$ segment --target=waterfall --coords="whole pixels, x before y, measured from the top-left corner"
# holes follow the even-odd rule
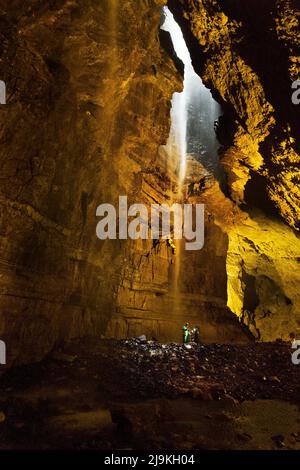
[[[185,177],[186,171],[187,138],[187,94],[186,79],[187,75],[185,70],[184,84],[183,93],[174,93],[172,100],[171,115],[171,126],[169,140],[167,144],[169,151],[175,151],[179,158],[178,181],[179,189],[181,189]],[[162,29],[170,33],[174,49],[177,55],[182,61],[184,65],[190,62],[190,55],[185,43],[180,27],[175,21],[173,15],[167,7],[163,7],[163,11],[165,20],[161,28]]]
[[[178,183],[180,188],[183,184],[186,173],[186,162],[187,154],[191,155],[197,160],[210,172],[219,175],[219,161],[218,152],[219,144],[214,129],[215,124],[221,114],[221,107],[213,98],[210,91],[204,85],[200,77],[196,74],[192,64],[191,57],[180,28],[169,9],[164,6],[163,11],[165,20],[161,28],[170,33],[174,49],[177,55],[184,64],[185,68],[184,73],[184,87],[182,93],[174,93],[172,100],[171,119],[171,127],[168,145],[171,150],[175,148],[179,157]]]
[[[172,98],[170,135],[166,147],[171,162],[176,157],[178,181],[177,201],[184,201],[184,184],[187,166],[187,155],[190,155],[201,163],[205,169],[216,176],[221,175],[218,154],[219,144],[214,130],[215,124],[221,113],[220,106],[213,98],[210,92],[204,85],[200,77],[196,74],[192,64],[191,58],[181,30],[169,9],[164,6],[163,11],[164,21],[161,28],[170,33],[174,49],[178,57],[184,63],[184,80],[182,93],[174,93]],[[175,265],[172,271],[172,278],[173,296],[170,310],[174,312],[178,320],[183,324],[188,320],[184,317],[188,314],[185,307],[180,285],[182,262],[184,254],[183,240],[175,240],[176,252]]]

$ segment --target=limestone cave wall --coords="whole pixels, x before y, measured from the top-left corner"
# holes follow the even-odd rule
[[[0,335],[7,343],[9,364],[38,360],[69,338],[90,336],[125,337],[143,333],[163,339],[173,339],[180,335],[181,318],[174,323],[172,300],[168,295],[173,259],[172,252],[165,242],[154,248],[152,242],[101,241],[96,238],[96,207],[102,203],[112,203],[117,207],[119,195],[127,195],[129,202],[160,203],[169,201],[175,188],[174,165],[166,157],[162,146],[167,142],[170,126],[170,110],[172,93],[182,90],[182,69],[171,53],[172,46],[166,35],[159,32],[162,1],[136,1],[50,0],[46,2],[34,0],[30,2],[12,1],[1,2],[1,78],[7,85],[7,105],[0,108],[1,130],[1,222]],[[215,337],[216,330],[208,328],[208,336]],[[215,315],[211,321],[220,329]],[[232,322],[227,311],[226,321]]]
[[[0,199],[0,337],[7,342],[9,364],[39,360],[69,338],[92,336],[121,338],[144,333],[164,341],[180,339],[180,325],[187,320],[199,325],[203,341],[249,341],[245,324],[257,338],[265,340],[288,336],[290,332],[299,330],[299,275],[300,243],[297,233],[299,145],[297,112],[283,92],[288,93],[288,77],[296,77],[299,70],[297,25],[298,17],[293,2],[274,1],[273,16],[267,18],[268,10],[261,9],[257,24],[251,8],[240,8],[240,3],[228,0],[170,1],[169,5],[183,29],[197,70],[224,108],[225,114],[218,131],[223,147],[222,161],[228,176],[228,195],[215,180],[201,194],[189,190],[189,201],[206,203],[206,241],[204,249],[196,253],[182,252],[178,289],[173,288],[176,258],[164,240],[154,246],[153,241],[101,240],[96,239],[96,207],[103,202],[117,204],[119,195],[127,195],[129,202],[159,203],[172,201],[176,192],[176,162],[168,157],[165,148],[170,129],[170,109],[173,92],[182,90],[182,67],[174,55],[167,35],[159,31],[162,0],[33,0],[29,2],[3,0],[0,5],[1,77],[7,84],[7,104],[0,107],[0,148],[1,174]],[[279,80],[282,89],[277,93],[274,79],[273,86],[263,56],[257,64],[254,49],[266,35],[267,53],[280,58],[272,65],[284,71]],[[192,189],[202,170],[192,161],[188,183]]]
[[[102,242],[96,238],[96,207],[102,203],[117,203],[119,195],[128,195],[129,200],[165,197],[171,188],[165,163],[158,158],[158,147],[167,140],[169,129],[170,102],[173,91],[182,89],[181,78],[172,61],[161,46],[159,36],[160,2],[152,1],[34,1],[29,2],[13,1],[1,2],[1,77],[7,84],[7,104],[0,109],[1,129],[1,269],[0,334],[7,343],[9,362],[14,363],[39,359],[63,341],[74,336],[104,335],[125,278],[123,269],[127,254],[126,241]],[[162,265],[168,261],[167,250],[159,256]]]
[[[171,0],[169,4],[183,30],[192,55],[194,67],[223,106],[224,114],[219,123],[218,136],[223,145],[221,153],[221,162],[227,174],[228,198],[224,199],[220,211],[220,195],[217,188],[212,188],[203,197],[214,216],[215,221],[228,236],[227,268],[228,307],[248,325],[255,337],[264,340],[280,338],[288,339],[291,333],[298,334],[300,325],[299,306],[299,210],[300,202],[299,183],[300,179],[299,166],[299,126],[300,108],[292,103],[292,82],[300,78],[300,49],[300,12],[298,2],[277,0],[251,1],[223,0],[176,1]]]

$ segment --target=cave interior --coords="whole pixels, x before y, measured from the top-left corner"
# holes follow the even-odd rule
[[[295,345],[300,337],[300,241],[299,237],[300,191],[300,105],[292,101],[293,84],[300,80],[300,9],[297,0],[104,0],[29,0],[2,0],[0,7],[0,163],[0,450],[50,449],[139,450],[167,449],[300,450],[300,354]],[[146,237],[129,238],[126,226],[135,219],[127,207],[192,206],[191,225],[204,236],[202,249],[186,249],[186,239],[176,236],[174,215],[168,231],[152,239],[153,219],[144,220],[140,212],[137,220],[146,231]],[[127,222],[116,216],[112,237],[99,235],[105,225],[98,222],[102,203],[126,212]],[[200,226],[195,207],[204,207]],[[128,206],[122,208],[120,196],[127,197]],[[182,334],[188,322],[188,337]]]

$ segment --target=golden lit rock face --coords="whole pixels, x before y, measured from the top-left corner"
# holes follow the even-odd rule
[[[227,143],[227,148],[223,156],[223,161],[229,180],[232,199],[239,203],[246,199],[247,185],[251,188],[251,178],[255,180],[255,175],[260,175],[266,196],[275,206],[285,221],[294,228],[299,228],[300,203],[299,184],[300,180],[299,163],[299,110],[291,101],[292,90],[291,85],[293,80],[299,79],[299,27],[300,11],[296,1],[265,1],[263,6],[257,1],[251,2],[231,0],[222,1],[212,0],[170,2],[187,32],[187,39],[191,31],[200,48],[193,47],[193,58],[195,65],[201,73],[205,83],[219,94],[224,104],[228,106],[232,115],[232,137]]]
[[[292,228],[266,214],[265,199],[272,200],[285,221],[296,228],[299,205],[298,172],[299,163],[296,109],[281,104],[287,99],[284,79],[279,81],[283,88],[276,92],[262,72],[267,61],[255,65],[246,48],[259,44],[247,28],[249,10],[239,10],[239,2],[207,0],[179,2],[171,1],[178,17],[184,13],[186,31],[190,28],[198,43],[191,48],[198,71],[224,104],[229,126],[222,130],[225,147],[222,161],[227,173],[231,198],[225,197],[215,181],[200,195],[190,195],[189,200],[207,204],[205,248],[198,253],[183,253],[179,276],[180,300],[172,289],[175,265],[171,248],[164,241],[154,247],[152,242],[111,241],[101,242],[96,238],[96,207],[103,202],[117,204],[119,195],[128,195],[129,203],[169,203],[176,192],[175,160],[168,160],[164,150],[170,127],[170,102],[173,92],[182,90],[182,78],[159,42],[159,31],[161,0],[87,0],[5,1],[0,6],[1,78],[6,81],[9,95],[8,105],[0,110],[1,165],[0,212],[0,290],[0,338],[8,342],[9,363],[36,361],[69,338],[101,335],[120,338],[144,333],[162,340],[180,339],[180,327],[188,319],[199,326],[203,341],[247,341],[248,337],[236,317],[242,318],[255,337],[265,340],[285,337],[299,329],[299,308],[297,264],[300,257],[299,242]],[[299,69],[297,16],[292,2],[277,1],[278,7],[273,15],[274,31],[266,40],[271,53],[280,44],[282,57],[288,57],[288,75],[295,80]],[[264,196],[260,205],[265,212],[241,210],[244,201],[252,205],[255,194]],[[195,188],[202,170],[193,162],[189,177]],[[232,15],[233,3],[240,17]],[[257,177],[261,186],[256,192]]]
[[[294,1],[257,2],[205,0],[191,1],[170,2],[177,18],[184,29],[186,38],[191,47],[194,65],[201,74],[205,82],[220,98],[224,105],[227,130],[221,127],[219,133],[224,144],[222,162],[225,169],[232,202],[225,198],[217,186],[211,188],[201,197],[214,217],[214,221],[228,237],[228,248],[226,258],[227,280],[227,305],[249,328],[253,335],[259,340],[289,339],[290,333],[299,334],[300,328],[299,301],[299,264],[300,250],[299,237],[293,229],[299,229],[300,183],[299,164],[299,109],[291,103],[291,82],[299,78],[299,24],[300,12]],[[280,215],[282,220],[275,214],[274,207]],[[228,129],[228,119],[233,122]]]
[[[299,269],[300,241],[296,232],[277,218],[268,216],[258,209],[253,209],[249,214],[243,211],[229,199],[225,197],[218,184],[216,182],[194,201],[205,203],[207,213],[211,215],[206,222],[206,249],[211,248],[209,258],[214,267],[213,274],[216,280],[220,277],[221,265],[216,263],[221,240],[227,238],[227,244],[223,249],[223,255],[226,264],[227,304],[231,312],[235,314],[249,329],[255,338],[262,341],[269,341],[282,338],[288,341],[291,333],[298,334],[299,330],[300,317],[299,312],[299,304],[300,300],[299,291],[300,274]],[[220,232],[215,240],[211,235],[211,227],[219,227]],[[220,280],[216,282],[215,292],[220,292]]]
[[[10,2],[1,2],[1,79],[6,80],[9,96],[8,105],[0,110],[1,139],[0,244],[1,255],[0,278],[0,336],[8,345],[8,362],[12,364],[38,360],[69,338],[90,336],[125,337],[145,333],[163,340],[181,339],[181,323],[187,312],[198,323],[199,311],[203,311],[200,323],[203,330],[203,338],[209,340],[237,340],[240,328],[226,307],[226,282],[225,255],[222,259],[223,301],[192,293],[200,283],[192,268],[186,290],[190,292],[182,311],[174,308],[173,293],[169,291],[175,261],[171,248],[162,242],[154,248],[152,242],[110,241],[102,242],[96,238],[96,207],[103,202],[117,204],[119,195],[128,195],[128,203],[169,203],[176,186],[174,171],[178,161],[167,161],[163,149],[169,136],[171,99],[174,92],[182,90],[182,77],[160,43],[159,30],[162,0],[108,0],[97,2],[91,0]]]
[[[39,359],[64,340],[73,337],[105,334],[109,320],[123,302],[122,291],[126,268],[133,255],[125,242],[100,242],[96,237],[96,207],[102,203],[116,203],[119,195],[127,194],[130,202],[143,202],[151,199],[167,199],[170,192],[170,182],[165,163],[158,155],[158,149],[168,138],[169,130],[170,102],[173,92],[182,89],[181,77],[159,42],[160,1],[124,1],[110,0],[98,2],[87,0],[33,2],[7,1],[1,3],[1,78],[7,82],[8,105],[1,108],[1,195],[1,231],[0,235],[1,267],[0,337],[7,341],[10,363],[25,362]],[[157,270],[163,277],[168,254],[164,252],[156,257]],[[144,257],[151,251],[151,246],[143,246],[141,252]],[[125,306],[132,301],[127,299]]]
[[[278,0],[278,14],[275,19],[276,23],[276,31],[278,38],[284,45],[288,47],[289,55],[289,74],[293,80],[298,80],[300,75],[300,59],[299,54],[300,40],[300,36],[299,32],[300,28],[300,16],[299,9],[297,9],[297,1],[290,1]]]
[[[253,213],[246,222],[231,229],[229,235],[229,244],[227,258],[228,288],[228,305],[232,311],[242,319],[256,338],[264,341],[275,340],[279,338],[289,339],[290,334],[299,332],[300,317],[299,313],[300,303],[299,287],[300,279],[299,264],[300,240],[290,228],[279,221],[270,219],[261,213]]]

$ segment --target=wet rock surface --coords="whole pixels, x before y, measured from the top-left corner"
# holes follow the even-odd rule
[[[178,344],[162,344],[152,341],[129,340],[123,341],[87,341],[83,344],[73,343],[58,354],[51,355],[42,363],[9,370],[0,380],[0,449],[21,448],[50,449],[55,448],[122,449],[179,449],[198,448],[277,449],[296,448],[300,447],[299,380],[300,368],[292,364],[290,345],[282,342],[241,346],[223,345],[193,345],[189,350]]]

